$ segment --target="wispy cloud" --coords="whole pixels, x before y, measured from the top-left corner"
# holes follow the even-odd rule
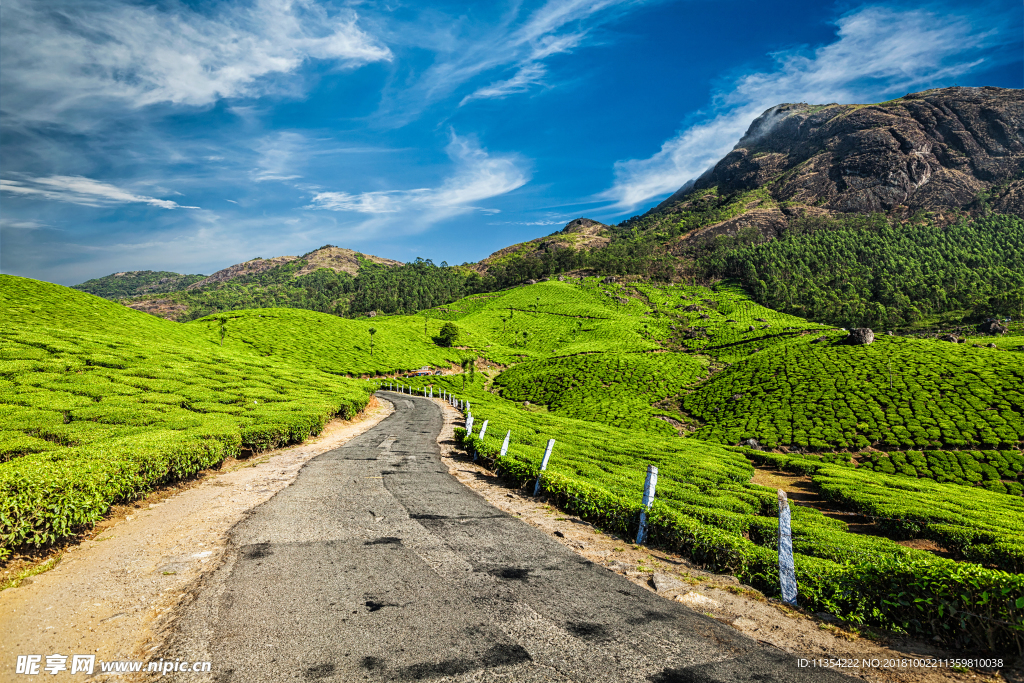
[[[10,179],[0,180],[0,191],[11,194],[94,207],[106,207],[124,204],[141,203],[167,209],[176,209],[181,208],[196,209],[200,207],[180,205],[173,201],[160,199],[138,194],[110,184],[80,176],[56,176],[32,178],[22,175],[18,180]]]
[[[10,0],[4,4],[3,78],[6,113],[32,121],[81,121],[86,112],[101,112],[114,103],[136,108],[160,103],[206,106],[222,98],[258,95],[284,86],[269,77],[293,73],[307,60],[325,60],[347,68],[392,58],[390,50],[357,26],[357,14],[348,10],[332,14],[313,0],[255,0],[245,3],[204,3],[203,12],[192,10],[183,3],[140,4],[114,0],[90,0],[60,1]]]
[[[696,178],[730,151],[755,118],[774,105],[786,102],[808,102],[819,103],[876,101],[892,95],[952,83],[952,79],[986,63],[980,51],[999,39],[993,32],[977,30],[970,18],[918,9],[903,11],[869,5],[838,18],[836,41],[810,51],[792,50],[774,53],[775,68],[771,71],[747,73],[716,94],[709,114],[665,142],[652,157],[615,162],[615,184],[599,197],[612,202],[612,208],[629,211],[646,200],[673,192],[689,180]]]
[[[0,218],[0,229],[33,230],[52,227],[47,224],[36,220],[24,220],[5,218]]]
[[[280,132],[273,136],[262,139],[257,143],[256,150],[260,154],[256,169],[253,172],[252,177],[254,181],[286,180],[295,179],[302,176],[291,172],[294,158],[306,149],[308,143],[304,135],[292,132]]]
[[[511,78],[493,83],[479,89],[463,98],[459,105],[461,106],[474,99],[500,99],[509,95],[528,91],[531,86],[542,83],[548,69],[541,63],[529,63],[520,67],[516,74]]]
[[[477,86],[460,100],[460,106],[476,100],[503,98],[513,94],[526,92],[535,86],[544,86],[548,70],[545,60],[554,55],[568,53],[592,41],[594,29],[620,16],[631,8],[652,0],[547,0],[540,8],[520,18],[518,2],[515,10],[493,27],[466,35],[459,35],[450,27],[440,27],[448,44],[431,46],[439,53],[435,63],[418,78],[411,87],[403,87],[390,105],[400,109],[417,110],[428,104],[442,100],[474,81],[489,77],[495,79],[486,84]]]
[[[528,182],[529,175],[522,161],[513,155],[499,156],[491,155],[471,139],[453,134],[446,150],[457,169],[439,187],[355,193],[339,192],[318,192],[307,209],[321,209],[372,215],[373,219],[362,222],[355,231],[364,234],[374,232],[384,228],[400,229],[407,233],[420,232],[443,220],[475,210],[493,214],[496,210],[477,207],[475,203],[513,191]]]

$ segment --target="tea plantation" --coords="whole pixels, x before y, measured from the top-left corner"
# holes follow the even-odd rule
[[[0,560],[18,546],[49,544],[101,519],[113,503],[132,499],[159,484],[185,477],[246,450],[257,451],[302,440],[318,432],[333,415],[353,415],[364,407],[369,397],[364,384],[297,365],[223,348],[182,326],[59,286],[0,275],[0,304],[5,324],[0,331]]]
[[[963,488],[926,481],[911,483],[908,479],[776,456],[785,460],[770,464],[811,474],[838,508],[857,511],[879,521],[879,536],[848,532],[845,522],[808,507],[794,506],[793,538],[802,603],[862,623],[954,640],[962,645],[1012,647],[1022,627],[1017,602],[1024,603],[1023,553],[1019,540],[1024,532],[1024,499],[980,490],[965,498]],[[480,378],[463,386],[460,378],[412,378],[404,384],[420,390],[430,385],[469,400],[475,422],[472,436],[459,429],[456,434],[467,450],[478,453],[503,475],[531,487],[540,475],[544,492],[563,508],[632,538],[636,533],[646,466],[653,463],[659,470],[657,501],[652,511],[651,541],[685,554],[713,570],[729,572],[770,593],[778,592],[776,491],[750,483],[744,456],[766,463],[771,455],[607,426],[550,413],[537,413],[490,394]],[[930,537],[964,553],[967,558],[1005,571],[939,558],[929,552],[902,546],[895,539]],[[557,440],[546,472],[538,470],[547,439]],[[511,432],[509,451],[503,456],[498,455],[506,432]],[[486,436],[478,438],[483,419],[488,420]]]
[[[868,346],[842,345],[846,332],[759,307],[738,288],[603,282],[595,278],[552,281],[469,297],[412,315],[348,319],[296,308],[223,312],[185,324],[169,322],[55,285],[0,276],[0,376],[0,551],[59,540],[98,520],[110,505],[234,455],[307,438],[334,415],[357,412],[384,377],[431,365],[450,374],[403,380],[407,385],[451,391],[471,400],[477,428],[459,438],[513,481],[533,484],[546,440],[558,439],[541,487],[560,505],[621,533],[635,534],[645,468],[654,463],[660,473],[650,542],[688,555],[706,567],[733,573],[769,593],[777,593],[776,492],[751,483],[754,463],[808,475],[828,503],[824,511],[796,505],[793,528],[802,604],[858,622],[939,638],[964,647],[1015,649],[1024,641],[1024,500],[1021,496],[1024,432],[1024,355],[1003,336],[995,349],[881,334]],[[908,539],[928,539],[952,554],[956,561],[901,544]],[[873,533],[850,533],[842,513],[854,513],[872,522]],[[473,358],[492,371],[451,375]],[[440,336],[445,324],[456,326],[451,347]],[[511,431],[511,449],[499,458],[500,441]],[[739,446],[753,437],[764,451]],[[485,439],[478,436],[483,419],[490,420]]]
[[[666,435],[675,435],[677,430],[664,417],[676,420],[682,416],[668,411],[660,411],[652,407],[658,402],[678,395],[697,380],[707,375],[707,363],[689,355],[677,353],[651,353],[641,354],[595,353],[522,363],[501,374],[494,382],[505,399],[545,405],[556,414],[627,428],[636,428]]]

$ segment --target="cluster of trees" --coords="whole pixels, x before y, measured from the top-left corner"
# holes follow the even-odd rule
[[[470,281],[475,293],[494,291],[521,284],[530,279],[538,279],[576,270],[587,270],[604,275],[639,275],[652,280],[669,281],[676,273],[677,259],[666,252],[658,242],[637,234],[614,240],[603,248],[591,250],[578,250],[570,248],[557,249],[537,254],[512,256],[490,266],[485,276]]]
[[[990,215],[941,227],[929,221],[897,223],[880,214],[834,218],[820,217],[795,220],[781,237],[765,241],[754,231],[741,231],[736,237],[722,236],[696,256],[699,267],[708,275],[739,278],[760,304],[813,320],[851,327],[897,328],[929,316],[962,311],[967,317],[1024,317],[1024,219],[1011,215]]]

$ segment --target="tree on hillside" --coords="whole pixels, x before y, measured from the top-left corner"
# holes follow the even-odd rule
[[[371,358],[373,355],[373,347],[374,335],[376,334],[377,330],[371,327],[368,330],[370,337],[370,352]]]
[[[442,327],[437,338],[440,344],[443,346],[449,347],[454,346],[458,339],[459,335],[459,330],[455,324],[447,321]]]
[[[462,376],[462,389],[465,391],[466,379],[468,373],[471,385],[475,376],[475,365],[476,357],[469,359],[464,359],[461,364],[463,373]]]

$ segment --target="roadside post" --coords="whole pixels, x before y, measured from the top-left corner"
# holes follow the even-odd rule
[[[482,441],[486,432],[489,420],[485,419],[481,427],[480,432],[478,438]],[[479,452],[474,448],[474,456],[473,458],[475,462],[478,458]]]
[[[779,526],[779,569],[781,593],[783,602],[796,607],[798,590],[796,581],[791,532],[791,515],[786,492],[778,488]]]
[[[466,430],[467,436],[471,436],[472,434],[473,418],[472,413],[468,413],[466,423]]]
[[[542,474],[546,469],[553,447],[555,443],[555,439],[549,439],[547,445],[542,461],[539,474],[535,485],[534,498],[538,495],[543,474]]]
[[[647,512],[650,508],[653,502],[655,495],[657,481],[658,471],[657,467],[653,465],[648,465],[647,470],[642,500],[643,510],[641,511],[640,522],[636,539],[636,544],[639,545],[645,541],[647,534]]]
[[[501,448],[499,457],[502,457],[506,455],[509,445],[511,431],[509,430],[505,437]]]

